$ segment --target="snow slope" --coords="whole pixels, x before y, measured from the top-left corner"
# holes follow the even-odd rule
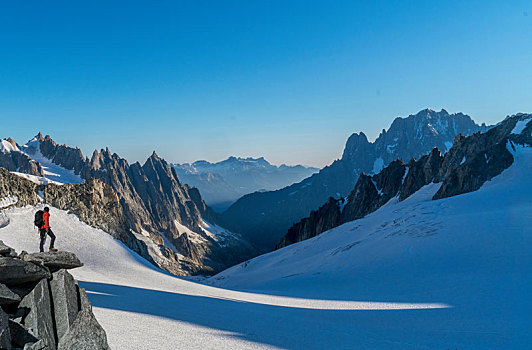
[[[308,349],[524,349],[531,345],[530,330],[532,258],[532,215],[532,149],[518,149],[514,165],[477,192],[437,201],[429,200],[438,185],[429,185],[402,203],[392,202],[365,218],[342,226],[314,238],[257,258],[228,270],[206,281],[217,287],[171,276],[153,267],[103,231],[88,227],[71,214],[51,208],[51,222],[57,237],[57,248],[75,252],[86,266],[71,271],[88,291],[98,319],[106,330],[112,349],[253,349],[258,348]],[[0,239],[17,250],[35,251],[38,246],[38,236],[31,224],[35,208],[6,209],[10,224],[0,230]]]
[[[241,292],[223,289],[172,276],[154,267],[103,231],[92,228],[80,222],[76,216],[51,207],[51,224],[57,237],[56,247],[76,253],[86,266],[70,271],[87,290],[94,307],[94,312],[107,333],[110,346],[114,349],[174,349],[178,347],[188,349],[234,349],[297,348],[303,334],[308,330],[318,331],[322,327],[321,314],[328,315],[336,322],[345,317],[345,312],[352,310],[406,310],[443,308],[447,306],[437,303],[383,302],[296,298],[249,292]],[[0,230],[0,239],[17,250],[37,251],[39,238],[31,223],[36,207],[5,209],[10,224]],[[286,329],[284,322],[303,322],[303,327],[295,333]],[[345,327],[340,321],[338,330],[331,329],[327,332],[348,332],[351,326]],[[330,342],[329,337],[322,337],[317,345],[321,347]]]
[[[514,164],[500,175],[484,185],[479,191],[436,201],[430,200],[440,185],[434,184],[425,187],[403,202],[393,199],[384,207],[362,219],[345,224],[314,238],[262,256],[227,270],[210,279],[211,285],[310,298],[329,298],[333,299],[416,302],[439,302],[452,308],[423,311],[391,312],[354,313],[350,320],[358,324],[355,334],[365,333],[365,342],[372,338],[376,343],[366,344],[361,348],[398,348],[519,349],[532,347],[532,338],[530,334],[532,305],[530,298],[532,288],[532,148],[518,147],[516,151],[511,150],[515,158]],[[378,339],[390,341],[390,346],[379,345]]]
[[[45,177],[44,178],[35,176],[25,177],[32,181],[43,184],[54,183],[58,184],[77,183],[81,183],[85,181],[80,176],[75,174],[74,171],[66,169],[61,166],[54,163],[40,152],[40,143],[36,137],[21,147],[23,152],[29,156],[35,161],[39,162],[43,169]],[[16,173],[17,175],[21,175],[20,173]]]

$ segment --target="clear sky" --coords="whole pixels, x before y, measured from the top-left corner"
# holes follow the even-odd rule
[[[340,157],[347,137],[354,132],[363,131],[372,139],[397,116],[406,116],[426,107],[470,114],[478,122],[494,123],[516,112],[532,112],[532,1],[273,1],[39,1],[3,1],[0,7],[0,115],[2,120],[0,137],[11,137],[21,144],[40,131],[49,134],[60,143],[80,147],[87,156],[96,148],[108,147],[130,161],[144,161],[154,150],[170,162],[188,162],[200,159],[217,161],[230,156],[262,156],[276,164],[284,163],[323,166]]]

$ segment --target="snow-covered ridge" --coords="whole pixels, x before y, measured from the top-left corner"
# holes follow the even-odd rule
[[[35,161],[40,163],[44,171],[44,178],[41,179],[29,178],[33,181],[39,181],[44,184],[49,183],[63,184],[74,183],[74,184],[86,181],[79,176],[75,174],[73,170],[68,170],[61,166],[54,163],[43,155],[40,150],[40,142],[37,137],[35,137],[25,144],[26,145],[21,146],[21,151],[29,156]]]
[[[522,115],[520,119],[520,120],[517,121],[516,125],[512,131],[511,133],[520,135],[531,121],[532,121],[532,115]]]
[[[6,139],[2,139],[1,141],[0,139],[0,152],[4,153],[17,152],[19,151],[18,147],[7,140]]]

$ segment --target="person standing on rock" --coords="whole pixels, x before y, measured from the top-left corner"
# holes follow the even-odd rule
[[[49,211],[49,207],[45,207],[42,216],[43,225],[40,228],[40,252],[44,252],[44,246],[46,239],[46,235],[50,236],[50,241],[49,252],[53,252],[58,250],[54,248],[55,238],[56,238],[54,234],[50,228],[49,219],[50,216]]]

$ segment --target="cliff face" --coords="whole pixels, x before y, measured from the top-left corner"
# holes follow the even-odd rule
[[[278,248],[313,237],[325,231],[344,223],[358,219],[376,210],[393,198],[404,200],[424,186],[433,183],[442,183],[433,199],[435,200],[477,190],[487,181],[498,175],[513,163],[513,157],[509,149],[521,145],[532,146],[532,115],[520,114],[507,119],[495,127],[484,133],[479,132],[467,137],[461,135],[457,136],[451,149],[443,157],[437,148],[417,160],[413,159],[406,164],[397,159],[376,175],[361,174],[346,201],[330,199],[324,206],[290,228],[285,236],[277,246]]]
[[[13,174],[4,168],[0,168],[0,198],[16,197],[16,205],[20,206],[35,205],[39,203],[38,193],[36,184],[28,180]]]
[[[396,118],[388,130],[383,130],[374,143],[369,141],[363,132],[352,134],[347,141],[341,158],[305,180],[277,191],[250,194],[241,198],[221,215],[225,226],[235,231],[240,232],[266,251],[272,249],[279,240],[294,223],[307,216],[331,197],[338,199],[349,195],[361,174],[377,174],[386,166],[397,159],[407,163],[412,157],[418,158],[428,153],[435,147],[445,151],[451,147],[454,139],[458,134],[468,135],[489,129],[484,125],[478,125],[468,116],[461,113],[451,114],[444,110],[438,112],[427,109],[405,118]]]

